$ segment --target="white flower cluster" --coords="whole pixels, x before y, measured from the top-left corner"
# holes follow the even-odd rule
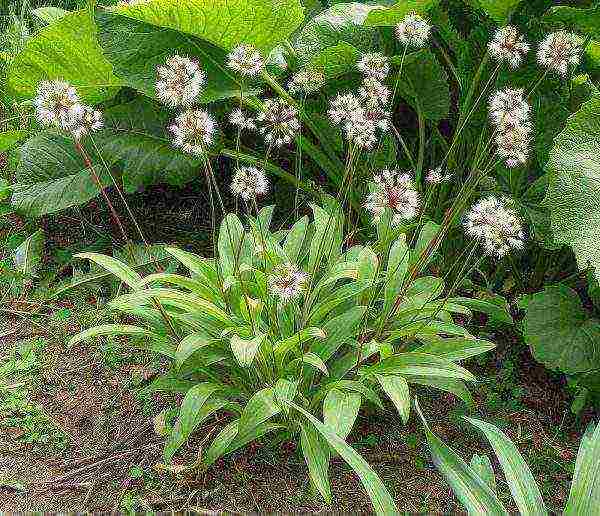
[[[286,303],[301,296],[306,286],[308,279],[308,274],[299,269],[296,265],[289,263],[284,263],[275,268],[273,272],[270,276],[268,282],[269,291],[271,295],[279,298],[282,302]]]
[[[201,69],[199,63],[195,60],[185,57],[177,55],[173,55],[166,60],[166,64],[161,66],[157,66],[157,79],[155,87],[159,101],[170,108],[185,107],[189,107],[195,103],[206,83],[206,75]]]
[[[202,156],[206,154],[207,149],[214,141],[217,128],[217,124],[210,114],[202,110],[196,109],[188,109],[176,117],[174,123],[168,128],[173,134],[173,145],[186,153],[196,156]]]
[[[494,93],[489,102],[489,115],[495,130],[495,140],[498,156],[504,160],[507,167],[516,167],[527,162],[531,137],[533,130],[530,120],[530,107],[525,98],[523,89],[516,89],[508,88]]]
[[[175,119],[168,129],[173,135],[172,145],[186,153],[196,156],[202,156],[206,155],[208,148],[214,143],[217,132],[217,124],[211,115],[205,111],[194,107],[206,83],[206,75],[197,61],[187,57],[175,54],[167,59],[164,65],[159,65],[156,70],[157,78],[155,85],[158,100],[171,109],[181,108],[185,109]]]
[[[239,131],[248,130],[256,130],[257,128],[255,121],[252,117],[247,115],[241,108],[235,108],[229,115],[229,121],[233,126],[237,127]]]
[[[388,103],[391,95],[390,90],[382,81],[389,72],[389,65],[386,57],[381,54],[365,54],[357,65],[359,69],[364,75],[363,81],[356,94],[352,93],[338,94],[330,103],[328,114],[331,121],[334,125],[341,126],[345,136],[349,143],[363,150],[372,150],[378,140],[378,131],[388,131],[390,115],[388,108]]]
[[[374,174],[375,190],[367,196],[364,206],[366,210],[370,212],[373,217],[373,223],[376,224],[380,222],[382,216],[387,208],[391,210],[392,216],[392,224],[397,225],[405,220],[409,220],[415,217],[419,211],[421,202],[419,194],[410,175],[406,173],[402,173],[399,169],[384,169],[378,174]]]
[[[227,66],[244,77],[255,77],[263,71],[265,66],[264,60],[261,54],[254,46],[247,44],[243,44],[234,48],[228,55],[228,59]]]
[[[416,13],[410,13],[395,27],[395,33],[398,40],[407,47],[421,48],[425,46],[430,35],[432,27],[426,20]]]
[[[67,82],[62,80],[42,81],[39,85],[33,102],[36,109],[36,118],[42,125],[56,127],[68,132],[78,141],[86,135],[103,127],[103,120],[102,113],[89,106],[83,104],[75,88]]]
[[[566,76],[570,66],[575,67],[580,63],[582,50],[582,39],[574,34],[560,31],[548,35],[539,45],[537,53],[537,59],[539,64],[550,71],[554,71],[562,76]]]
[[[499,63],[506,63],[511,69],[517,69],[522,63],[530,48],[529,44],[527,44],[523,37],[514,26],[506,26],[497,30],[488,46],[490,55]]]
[[[231,183],[230,188],[233,194],[240,197],[246,201],[252,200],[259,196],[264,195],[268,192],[269,186],[269,182],[264,172],[256,167],[247,166],[243,167],[238,167],[235,172]]]
[[[294,74],[288,83],[288,89],[291,95],[302,94],[307,96],[315,93],[322,88],[325,83],[325,78],[323,73],[319,71],[310,69],[305,69]]]
[[[435,168],[428,171],[425,177],[426,182],[430,184],[435,185],[450,181],[452,174],[448,172],[444,173],[441,165]]]
[[[515,210],[509,207],[507,199],[499,199],[491,195],[475,204],[466,215],[463,223],[466,233],[480,242],[488,255],[495,256],[501,258],[513,250],[523,249],[525,237],[521,222]]]
[[[256,120],[259,126],[259,131],[264,137],[266,142],[270,145],[278,147],[291,143],[294,138],[300,129],[300,123],[298,119],[298,111],[292,106],[282,99],[270,99],[265,101],[261,110]]]

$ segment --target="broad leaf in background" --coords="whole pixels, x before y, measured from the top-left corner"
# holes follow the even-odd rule
[[[68,14],[41,30],[27,41],[24,48],[13,60],[8,71],[8,85],[19,99],[30,99],[35,95],[39,82],[49,79],[64,79],[77,87],[81,98],[90,103],[97,103],[112,97],[121,84],[112,72],[112,67],[103,54],[96,40],[96,29],[88,11],[78,11]]]
[[[206,103],[239,95],[240,87],[233,75],[226,67],[226,51],[209,43],[173,30],[163,28],[126,17],[112,12],[99,10],[96,14],[96,23],[98,27],[98,39],[104,53],[113,65],[115,74],[128,86],[150,97],[155,97],[156,67],[165,63],[166,59],[175,54],[197,58],[207,77],[207,83],[200,97],[200,103]],[[260,90],[252,90],[245,94],[254,94]]]
[[[388,8],[380,6],[376,9],[371,11],[364,22],[365,26],[394,26],[400,22],[408,13],[415,12],[422,15],[426,14],[428,10],[436,6],[440,0],[401,0],[396,4]]]
[[[0,133],[0,154],[10,150],[20,142],[25,139],[29,135],[28,131],[24,130],[12,130]]]
[[[15,250],[14,259],[15,268],[20,272],[27,275],[35,275],[35,274],[41,263],[45,239],[43,231],[40,229],[31,235]]]
[[[45,22],[49,24],[55,22],[69,13],[69,11],[63,9],[58,7],[50,6],[45,6],[34,9],[32,12],[36,17]]]
[[[164,182],[178,187],[198,176],[202,161],[179,151],[172,147],[167,128],[172,115],[150,100],[143,98],[137,98],[130,102],[108,109],[105,113],[105,129],[92,138],[98,147],[103,158],[110,163],[116,165],[121,172],[125,189],[131,192],[140,186]],[[94,150],[93,143],[87,143],[88,147]]]
[[[85,203],[99,194],[98,188],[83,160],[76,152],[71,140],[50,130],[40,132],[25,142],[19,150],[21,158],[16,173],[17,184],[13,186],[12,206],[20,213],[33,217],[41,216]],[[97,157],[91,156],[100,180],[104,186],[108,185],[110,180],[103,172]]]
[[[365,52],[377,49],[379,42],[379,36],[375,29],[362,26],[368,15],[375,7],[354,2],[336,4],[320,14],[307,23],[297,36],[294,46],[300,60],[307,63],[311,58],[326,48],[335,46],[343,42],[355,47],[360,51]]]
[[[398,91],[413,108],[422,110],[423,115],[427,120],[438,121],[446,117],[449,113],[450,97],[447,74],[430,51],[424,51],[411,54],[405,58],[402,73],[398,85]]]
[[[532,295],[527,303],[525,319],[523,321],[523,332],[525,341],[530,347],[535,358],[549,368],[571,374],[591,371],[600,369],[600,321],[589,318],[583,308],[576,292],[563,285],[548,287],[543,291]]]
[[[580,269],[584,270],[591,266],[595,269],[596,278],[600,278],[600,241],[597,236],[600,231],[600,97],[596,96],[582,105],[581,109],[569,118],[563,131],[556,137],[547,168],[549,175],[549,186],[544,203],[550,211],[552,229],[556,243],[570,245],[574,252]]]
[[[360,59],[361,53],[356,47],[345,42],[340,43],[322,50],[311,59],[307,68],[321,71],[324,75],[326,79],[335,78],[352,71],[356,71],[356,62]]]
[[[506,24],[510,15],[516,8],[521,1],[522,0],[468,0],[468,2],[475,7],[481,9],[485,12],[495,21],[499,24]]]
[[[285,42],[304,20],[304,9],[298,0],[150,0],[142,3],[118,6],[110,9],[126,16],[154,25],[174,30],[200,38],[224,49],[229,50],[242,43],[251,44],[266,54],[280,43]]]

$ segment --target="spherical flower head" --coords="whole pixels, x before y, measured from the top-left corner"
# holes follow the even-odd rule
[[[513,250],[523,249],[525,237],[521,222],[515,210],[510,207],[508,199],[501,199],[491,196],[477,202],[466,215],[463,224],[467,235],[479,241],[488,255],[501,258]]]
[[[359,98],[369,107],[374,106],[386,106],[389,100],[391,93],[389,88],[374,77],[366,77],[363,81],[358,91]]]
[[[526,55],[529,51],[530,47],[525,41],[523,37],[514,26],[506,26],[497,30],[488,46],[490,55],[499,63],[506,63],[511,69],[517,69],[522,63]]]
[[[376,224],[380,222],[382,216],[385,212],[386,208],[390,210],[392,214],[392,224],[397,225],[406,220],[410,220],[418,214],[420,207],[420,196],[410,175],[402,172],[398,169],[385,169],[378,174],[374,174],[375,190],[367,196],[364,206],[366,210],[370,212],[373,217],[373,223]]]
[[[84,109],[79,97],[75,88],[65,81],[59,80],[41,82],[37,90],[37,94],[33,101],[36,111],[36,118],[42,125],[53,126],[65,130],[71,130],[80,118]]]
[[[429,170],[426,175],[425,179],[427,183],[434,185],[440,184],[444,182],[448,182],[451,178],[452,174],[443,172],[442,165],[437,167]]]
[[[268,285],[270,294],[278,298],[285,303],[300,297],[305,289],[308,278],[308,274],[300,270],[296,265],[289,263],[284,263],[275,268],[268,281]]]
[[[206,75],[201,69],[198,62],[187,57],[177,55],[173,55],[167,59],[165,65],[157,66],[157,79],[155,85],[158,100],[170,108],[185,107],[190,107],[197,99],[206,83]]]
[[[559,31],[548,35],[539,45],[537,53],[537,59],[539,64],[550,71],[554,71],[562,76],[566,76],[570,66],[575,67],[580,64],[582,49],[582,39],[578,36],[572,33],[568,33],[563,31]]]
[[[377,126],[372,120],[368,119],[363,109],[362,111],[356,113],[344,123],[343,128],[344,134],[349,144],[363,150],[368,151],[373,149],[378,140],[377,135]]]
[[[233,194],[240,197],[246,201],[249,201],[267,193],[269,188],[269,183],[268,179],[263,171],[255,167],[247,166],[242,167],[238,167],[235,172],[231,183],[230,188]]]
[[[267,143],[276,147],[280,147],[291,142],[300,129],[300,123],[297,116],[298,114],[297,110],[283,99],[271,99],[264,102],[263,108],[257,119],[260,125],[259,130],[264,137]]]
[[[76,140],[79,140],[88,134],[100,130],[103,126],[103,117],[101,112],[89,106],[82,106],[83,110],[78,122],[71,128],[71,133]]]
[[[243,44],[234,48],[228,55],[228,59],[227,66],[241,75],[247,77],[254,77],[260,74],[263,70],[265,65],[262,55],[254,46],[247,44]]]
[[[431,27],[427,21],[416,13],[410,13],[396,26],[395,31],[397,39],[405,46],[410,47],[420,48],[424,47],[430,35]]]
[[[388,57],[376,51],[375,53],[370,53],[364,54],[358,62],[357,67],[361,73],[367,77],[382,81],[388,76],[390,69]]]
[[[497,91],[490,97],[489,104],[489,114],[490,118],[495,125],[507,123],[508,124],[519,124],[528,122],[530,117],[530,106],[525,98],[523,89],[506,88],[506,89]]]
[[[239,131],[248,130],[255,130],[257,129],[255,121],[251,117],[246,115],[242,109],[236,107],[229,115],[229,122],[233,125],[237,127]]]
[[[207,112],[196,109],[190,109],[177,116],[174,123],[168,128],[173,134],[173,145],[178,148],[187,153],[196,156],[202,156],[206,154],[208,147],[214,143],[217,126],[213,118]]]
[[[323,73],[316,70],[308,69],[300,71],[293,75],[288,84],[288,90],[293,95],[300,94],[307,95],[307,96],[315,93],[325,85],[325,78]]]
[[[500,158],[504,160],[506,166],[512,168],[524,165],[527,161],[529,155],[533,129],[530,123],[513,124],[505,123],[499,126],[496,133],[495,139],[497,146],[497,153]]]
[[[360,111],[362,110],[362,106],[358,97],[350,92],[345,94],[338,94],[334,99],[330,101],[330,106],[328,112],[329,118],[334,125],[339,125],[348,121]]]

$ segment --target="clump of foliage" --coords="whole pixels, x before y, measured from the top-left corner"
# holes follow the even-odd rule
[[[444,281],[432,276],[417,276],[418,262],[427,248],[425,228],[415,249],[408,246],[405,235],[344,248],[344,220],[338,206],[314,207],[312,223],[305,215],[287,231],[270,232],[272,206],[247,219],[247,229],[234,214],[226,215],[219,232],[216,259],[207,259],[173,247],[166,250],[189,270],[189,275],[157,273],[143,277],[115,258],[91,253],[81,255],[112,272],[132,290],[111,301],[109,307],[139,321],[142,325],[112,324],[94,327],[73,338],[71,344],[99,335],[132,335],[146,342],[143,346],[172,359],[172,370],[150,388],[185,392],[178,420],[165,445],[164,458],[169,461],[190,434],[215,413],[226,413],[229,421],[202,456],[203,467],[269,433],[275,439],[299,440],[314,485],[329,503],[331,496],[327,472],[331,451],[337,451],[358,473],[379,512],[392,510],[393,502],[377,476],[345,441],[363,403],[382,408],[381,393],[390,397],[405,422],[410,414],[409,384],[414,383],[448,391],[471,403],[466,384],[475,378],[458,362],[491,349],[494,344],[474,337],[453,321],[452,314],[470,315],[470,309],[444,291]]]

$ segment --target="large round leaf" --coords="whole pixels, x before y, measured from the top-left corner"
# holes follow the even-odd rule
[[[19,99],[28,99],[33,97],[40,82],[47,79],[64,79],[76,86],[81,97],[91,103],[96,103],[111,97],[115,94],[120,84],[119,80],[113,75],[111,65],[104,56],[96,40],[95,26],[88,11],[77,11],[66,15],[41,30],[27,41],[23,49],[12,62],[8,72],[8,82],[11,89]]]
[[[570,374],[591,371],[600,368],[600,321],[588,318],[575,291],[563,285],[547,288],[543,291],[533,295],[527,306],[527,313],[523,323],[523,330],[525,341],[530,347],[535,358],[548,367]]]
[[[555,139],[547,168],[550,175],[548,191],[544,202],[550,211],[552,229],[556,243],[570,245],[575,253],[579,267],[585,269],[591,266],[595,269],[596,278],[600,278],[600,241],[598,237],[600,230],[600,97],[595,97],[583,104],[580,110],[569,118],[565,128]]]
[[[150,0],[142,3],[119,6],[111,9],[121,14],[157,26],[171,29],[200,38],[224,49],[229,50],[242,43],[251,44],[266,53],[288,38],[302,23],[304,10],[299,0]]]
[[[424,14],[430,9],[438,5],[440,0],[402,0],[389,7],[377,6],[378,8],[370,12],[365,21],[365,26],[393,26],[400,22],[408,14],[412,12],[416,12],[420,14]]]
[[[362,51],[372,50],[378,48],[379,38],[376,29],[362,26],[368,15],[376,7],[353,2],[335,4],[330,8],[318,15],[305,25],[297,37],[294,45],[300,59],[305,63],[323,50],[344,42]]]
[[[201,103],[207,103],[239,95],[240,86],[232,72],[226,68],[226,51],[198,38],[192,37],[177,31],[163,28],[107,11],[97,11],[96,20],[98,28],[98,38],[105,54],[113,64],[116,75],[127,85],[151,97],[155,97],[156,67],[165,63],[166,59],[174,54],[178,54],[197,58],[207,76],[207,83],[199,99]],[[246,94],[256,94],[259,90],[246,91]]]

